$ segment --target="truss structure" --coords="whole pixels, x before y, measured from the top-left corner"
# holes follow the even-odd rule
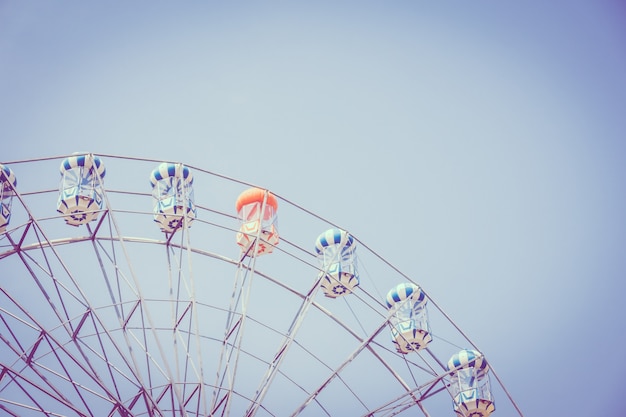
[[[235,241],[237,222],[233,207],[236,195],[249,184],[193,166],[197,218],[171,234],[163,233],[153,221],[147,175],[160,161],[100,154],[107,165],[103,207],[96,221],[79,227],[67,226],[55,210],[58,187],[58,165],[64,156],[4,163],[18,175],[11,222],[0,242],[0,411],[9,416],[332,416],[454,415],[445,363],[458,348],[476,347],[429,296],[434,338],[428,348],[405,355],[396,352],[391,341],[388,314],[383,295],[399,282],[417,282],[399,271],[357,238],[362,282],[352,294],[332,300],[319,291],[320,269],[312,247],[317,234],[334,225],[279,195],[281,242],[269,256],[251,257],[240,253]],[[495,373],[498,408],[522,415]]]

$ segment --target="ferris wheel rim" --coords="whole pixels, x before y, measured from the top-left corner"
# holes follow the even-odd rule
[[[17,245],[13,245],[13,248],[0,253],[0,261],[13,255],[23,252],[27,253],[30,251],[41,250],[45,247],[54,248],[63,246],[89,242],[111,241],[118,240],[126,243],[146,245],[150,244],[163,246],[182,251],[189,251],[202,256],[206,256],[231,265],[240,265],[242,261],[212,252],[193,247],[190,245],[179,244],[171,241],[173,234],[167,239],[157,239],[122,235],[114,237],[105,237],[94,234],[77,237],[70,237],[50,240],[44,239],[44,243],[34,243],[25,246]],[[314,301],[310,304],[330,319],[334,321],[348,333],[358,341],[364,344],[363,348],[370,349],[370,342],[376,346],[377,342],[373,340],[382,329],[386,327],[388,319],[384,319],[376,334],[370,335],[372,339],[368,341],[356,331],[346,324],[342,323],[338,318],[320,304]],[[273,279],[270,274],[266,274],[253,268],[254,274],[262,277],[270,282],[283,288],[303,300],[307,298],[307,294],[290,287],[284,283],[277,279]],[[116,158],[124,160],[129,160],[159,163],[164,161],[142,158],[137,158],[103,154],[97,154],[103,158]],[[242,185],[252,185],[243,181],[232,179],[228,177],[198,168],[190,165],[185,165],[191,169],[228,180],[231,180]],[[100,211],[100,221],[102,222],[107,216],[112,217],[124,212],[122,211],[109,208]],[[8,162],[5,165],[28,163],[38,161],[45,161],[63,158],[63,156],[59,157],[50,157]],[[391,264],[365,245],[359,239],[353,238],[357,243],[365,247],[395,270],[402,276],[406,277],[407,281],[413,282],[411,279],[399,271]],[[447,375],[444,368],[439,373],[435,372],[433,375],[434,380],[438,382]],[[420,389],[416,388],[410,388],[407,384],[405,396],[411,396]],[[374,355],[393,375],[392,366],[387,364],[381,357]],[[305,209],[275,194],[277,198],[285,201],[310,214],[313,214]],[[376,297],[359,287],[358,292],[374,300]],[[106,193],[113,192],[118,192],[125,195],[126,191],[107,190]],[[53,192],[57,190],[41,190],[36,193],[42,193]],[[277,333],[284,335],[281,331],[270,326],[271,329]],[[35,223],[40,220],[33,218],[29,221]],[[253,353],[243,350],[244,353],[253,356]],[[150,194],[146,192],[137,194],[145,196]],[[48,220],[58,216],[52,216],[42,220]],[[207,387],[218,388],[218,387],[207,384]],[[233,392],[237,395],[245,396],[235,391]],[[429,301],[433,302],[431,298],[426,294]],[[396,415],[394,411],[387,415]],[[470,340],[470,346],[475,347],[475,346]],[[151,214],[149,211],[141,214]],[[422,400],[419,399],[414,402],[418,403]],[[331,222],[325,221],[329,224],[334,226]],[[443,310],[437,307],[444,315]],[[15,230],[26,223],[13,229]],[[377,300],[382,305],[382,300]],[[293,415],[298,415],[296,410]],[[266,411],[271,414],[271,411],[267,410]],[[461,328],[457,329],[462,332]],[[403,380],[399,377],[399,381]],[[315,395],[314,391],[311,395]],[[402,413],[401,409],[398,413]]]

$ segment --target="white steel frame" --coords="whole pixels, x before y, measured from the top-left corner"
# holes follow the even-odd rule
[[[332,300],[324,297],[319,290],[320,270],[312,247],[316,234],[309,236],[309,248],[289,239],[299,231],[281,229],[281,241],[273,253],[259,258],[235,254],[236,215],[202,205],[202,190],[194,189],[198,215],[191,227],[186,218],[177,233],[158,235],[158,225],[152,221],[149,185],[144,189],[107,189],[107,179],[124,173],[114,171],[115,164],[130,164],[146,177],[153,166],[163,161],[98,154],[107,166],[104,194],[105,205],[97,222],[77,228],[65,225],[55,210],[56,192],[53,182],[30,188],[19,183],[13,204],[14,214],[0,245],[0,319],[0,410],[8,415],[59,416],[268,416],[333,415],[341,402],[357,416],[431,415],[430,405],[438,412],[442,397],[447,415],[454,416],[445,362],[459,346],[478,349],[444,311],[427,294],[431,315],[448,324],[444,336],[433,326],[434,339],[426,350],[399,355],[391,344],[389,316],[383,297],[387,282],[376,284],[377,277],[364,278],[352,294]],[[222,302],[207,301],[205,264],[211,261],[232,272],[230,298]],[[247,309],[265,295],[255,293],[257,281],[292,300],[282,311],[280,305],[270,306],[288,319],[280,327],[263,317],[263,309]],[[152,297],[153,285],[146,285],[145,261],[135,257],[142,252],[160,252],[165,260],[167,283],[162,282],[164,297]],[[360,257],[387,271],[395,283],[412,280],[355,237]],[[205,180],[242,189],[250,184],[187,165],[192,170],[196,188]],[[278,217],[290,211],[328,228],[336,226],[279,195]],[[324,340],[325,329],[316,329],[315,316],[323,319],[344,341],[332,359],[321,355],[334,340]],[[19,180],[20,173],[64,159],[65,155],[46,158],[2,163],[12,168]],[[516,415],[524,416],[490,365],[499,392],[495,394],[498,406]],[[203,237],[220,233],[233,235],[221,253],[203,245]],[[309,359],[307,365],[316,367],[315,376],[299,371],[289,359],[292,354]],[[301,286],[284,278],[281,261],[294,266],[294,273],[303,273]],[[145,237],[126,233],[129,217],[145,223]],[[366,365],[361,374],[371,382],[356,386],[350,368],[355,362]],[[273,342],[268,350],[246,338],[260,332]],[[222,331],[206,331],[213,315],[221,320]],[[289,385],[298,394],[280,400],[277,392]],[[94,297],[86,277],[107,290]],[[374,386],[385,399],[370,400],[367,386]],[[134,199],[145,202],[146,211],[123,203]],[[87,274],[70,253],[83,258],[92,272]],[[21,280],[33,293],[23,294],[20,283],[9,279]],[[40,201],[50,201],[46,215]],[[386,386],[376,386],[384,378]]]

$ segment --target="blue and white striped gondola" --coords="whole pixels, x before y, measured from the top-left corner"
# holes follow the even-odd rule
[[[427,301],[425,294],[417,285],[410,283],[403,283],[398,285],[389,291],[386,298],[386,304],[388,309],[392,313],[390,319],[392,340],[398,352],[404,354],[422,349],[428,345],[432,340],[432,336],[430,332],[427,311],[426,307]]]
[[[450,372],[450,386],[453,399],[454,410],[458,416],[465,417],[488,417],[495,409],[495,404],[491,393],[488,375],[489,369],[488,363],[482,354],[474,350],[466,349],[453,355],[447,363],[447,368]]]
[[[100,158],[91,154],[76,154],[63,160],[60,168],[61,180],[60,193],[56,210],[63,215],[67,224],[77,226],[93,221],[96,221],[103,205],[103,196],[102,183],[106,172],[105,167]]]
[[[150,181],[152,188],[154,220],[163,232],[172,233],[182,226],[183,226],[186,218],[188,226],[195,219],[197,214],[194,202],[193,183],[193,176],[189,168],[182,164],[166,163],[161,163],[157,168],[153,170],[150,176]]]
[[[344,230],[333,228],[321,234],[317,239],[315,245],[316,254],[321,264],[321,286],[323,291],[326,296],[333,298],[350,294],[359,283],[359,280],[356,263],[356,244],[352,236]]]
[[[0,164],[0,234],[4,234],[8,225],[9,225],[11,214],[12,201],[14,194],[14,190],[17,185],[17,180],[14,173],[10,168]]]

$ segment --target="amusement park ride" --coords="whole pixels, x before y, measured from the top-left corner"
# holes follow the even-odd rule
[[[59,162],[59,157],[0,164],[0,273],[0,409],[7,416],[262,416],[339,415],[386,416],[440,413],[443,408],[460,417],[489,417],[496,409],[490,375],[496,376],[499,401],[510,415],[523,415],[482,353],[416,283],[398,271],[349,233],[267,190],[180,163],[82,153],[63,156],[60,162],[60,188],[22,186],[17,180],[19,172]],[[278,203],[293,211],[293,224],[304,224],[299,216],[311,219],[310,226],[324,226],[308,248],[278,235]],[[120,166],[119,174],[148,166],[150,189],[105,188],[105,159]],[[199,175],[216,190],[237,190],[234,212],[195,201],[194,181]],[[225,256],[223,247],[239,248],[233,257]],[[428,307],[438,320],[431,325]],[[150,216],[157,227],[144,226]],[[386,284],[386,296],[376,288]]]

